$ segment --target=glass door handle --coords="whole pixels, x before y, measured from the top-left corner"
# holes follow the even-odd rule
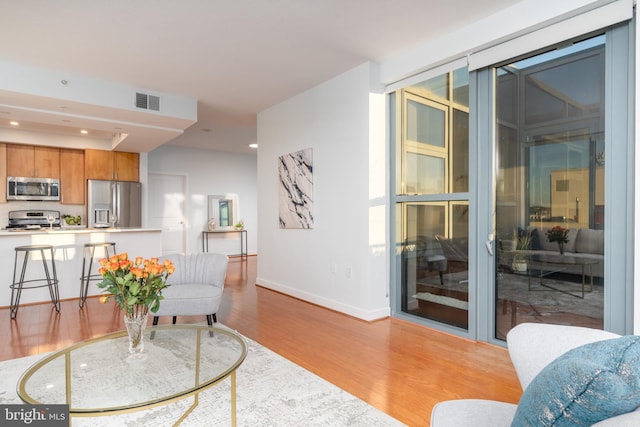
[[[485,243],[485,245],[490,256],[493,256],[493,242],[494,242],[493,238],[493,234],[489,234],[488,236],[488,240]]]

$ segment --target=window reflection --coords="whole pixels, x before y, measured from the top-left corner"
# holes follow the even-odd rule
[[[602,228],[604,224],[604,37],[601,36],[561,49],[501,67],[497,71],[496,94],[497,162],[496,199],[496,233],[498,240],[498,250],[496,278],[496,337],[504,339],[509,329],[521,322],[565,323],[599,328],[603,327],[603,298],[597,299],[588,312],[576,299],[584,299],[585,288],[603,295],[604,253]],[[548,238],[547,231],[556,226],[568,229],[567,240],[562,246]]]

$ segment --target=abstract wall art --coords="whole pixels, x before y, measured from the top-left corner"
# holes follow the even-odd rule
[[[279,220],[280,228],[312,229],[314,225],[313,206],[313,156],[312,148],[309,148],[281,156],[278,161],[279,181]]]

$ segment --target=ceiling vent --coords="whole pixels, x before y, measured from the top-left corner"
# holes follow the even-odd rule
[[[157,96],[136,92],[135,101],[135,106],[138,108],[155,111],[160,111],[160,98]]]

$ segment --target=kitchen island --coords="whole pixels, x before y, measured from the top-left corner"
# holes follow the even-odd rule
[[[15,253],[15,247],[27,245],[54,245],[55,261],[61,300],[79,298],[84,244],[95,242],[115,242],[118,253],[127,252],[130,258],[141,256],[146,258],[162,256],[161,228],[109,228],[91,229],[80,227],[64,227],[51,230],[46,229],[13,231],[5,230],[0,231],[1,252],[0,261],[0,285],[5,290],[0,293],[0,307],[10,306],[11,292],[10,286],[13,280]],[[51,303],[48,288],[24,289],[20,301],[21,305],[39,302]],[[29,264],[25,278],[43,277],[42,263],[37,259],[32,259]],[[98,281],[89,284],[89,296],[101,294],[101,290],[94,284]],[[17,321],[22,313],[19,309]]]

